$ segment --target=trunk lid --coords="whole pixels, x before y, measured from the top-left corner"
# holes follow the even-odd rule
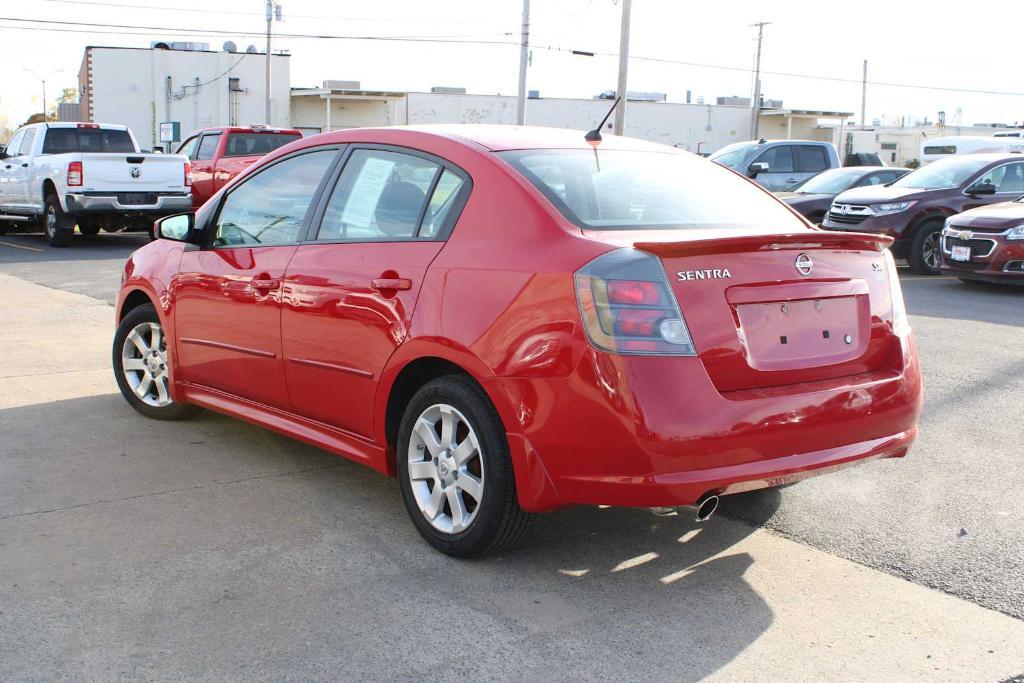
[[[185,190],[184,175],[185,157],[178,155],[131,153],[82,153],[77,156],[82,160],[84,180],[83,191],[100,192],[104,191],[119,192],[181,192]]]
[[[892,331],[892,302],[883,251],[892,241],[887,236],[809,231],[805,233],[722,236],[672,242],[634,241],[633,247],[660,257],[700,358],[715,386],[721,391],[756,389],[829,379],[878,370],[889,360],[895,338]]]

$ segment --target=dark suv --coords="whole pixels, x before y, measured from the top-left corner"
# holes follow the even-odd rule
[[[906,258],[912,270],[922,274],[938,274],[941,265],[940,234],[946,218],[969,209],[1014,199],[1024,194],[1024,156],[1017,154],[973,154],[953,157],[928,164],[885,186],[855,188],[839,194],[834,201],[822,225],[824,229],[888,234],[896,239],[892,249],[897,257]]]

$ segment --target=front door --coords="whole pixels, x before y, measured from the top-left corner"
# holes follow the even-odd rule
[[[225,198],[212,227],[216,232],[208,249],[184,251],[175,288],[176,346],[183,379],[188,382],[214,388],[266,405],[286,409],[290,408],[281,359],[280,323],[282,280],[306,223],[320,185],[338,153],[335,149],[322,149],[294,155],[269,165],[233,189]]]
[[[469,191],[466,174],[438,159],[393,150],[357,148],[351,153],[330,196],[324,204],[307,243],[300,246],[287,268],[282,323],[284,366],[294,411],[302,415],[366,437],[373,437],[373,405],[380,376],[389,358],[408,336],[411,319],[428,266],[441,249]]]
[[[778,145],[768,149],[758,156],[752,163],[767,164],[767,169],[758,173],[755,180],[767,189],[773,191],[783,191],[795,185],[801,178],[796,169],[796,162],[792,145]]]

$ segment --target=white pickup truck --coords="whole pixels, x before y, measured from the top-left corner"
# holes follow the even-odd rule
[[[148,153],[141,153],[134,137],[127,126],[89,123],[41,123],[23,126],[11,138],[5,150],[0,153],[0,235],[19,226],[44,227],[49,244],[60,247],[69,244],[76,224],[84,235],[95,235],[101,230],[149,230],[155,218],[191,210],[191,164],[185,156]]]

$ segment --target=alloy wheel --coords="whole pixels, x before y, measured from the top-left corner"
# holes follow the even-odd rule
[[[121,358],[123,376],[134,393],[142,402],[154,407],[165,407],[173,404],[168,389],[168,377],[166,344],[160,324],[144,322],[135,326],[127,336],[122,347]]]
[[[57,224],[57,217],[55,208],[53,206],[49,206],[46,211],[45,220],[45,229],[48,236],[52,238],[56,234]]]
[[[940,267],[939,252],[939,232],[937,231],[925,237],[922,247],[922,260],[928,268],[935,270]]]
[[[449,404],[434,404],[423,411],[417,420],[410,437],[407,466],[413,495],[424,518],[436,529],[447,534],[459,533],[467,529],[476,518],[484,493],[485,479],[483,461],[477,436],[472,426],[464,415]]]

